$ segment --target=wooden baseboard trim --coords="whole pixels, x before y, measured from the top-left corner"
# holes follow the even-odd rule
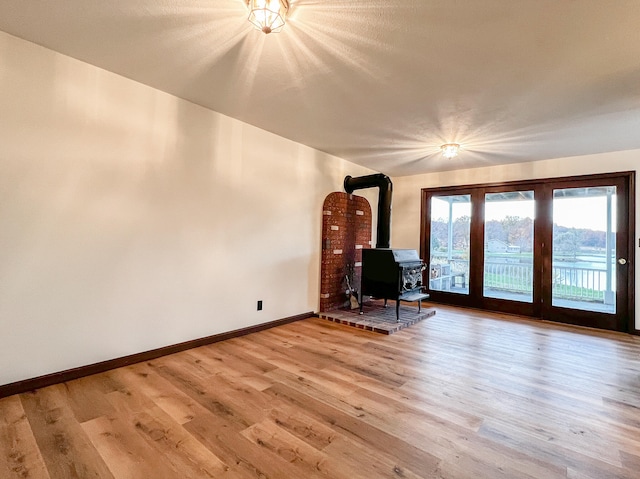
[[[231,331],[147,351],[105,361],[45,375],[0,386],[0,399],[9,396],[95,374],[137,363],[154,359],[159,357],[226,340],[269,329],[274,327],[317,316],[314,312],[308,312],[273,321]]]

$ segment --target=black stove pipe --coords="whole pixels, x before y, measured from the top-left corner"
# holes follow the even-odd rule
[[[376,248],[390,248],[390,242],[391,214],[392,190],[392,183],[389,177],[383,174],[375,174],[354,178],[347,175],[344,180],[344,189],[350,195],[354,190],[375,187],[379,187],[378,208],[377,239]]]

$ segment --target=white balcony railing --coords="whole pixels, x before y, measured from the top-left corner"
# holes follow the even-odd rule
[[[552,289],[554,298],[578,301],[595,302],[604,302],[607,289],[607,271],[599,268],[577,267],[570,265],[553,265],[552,270]],[[520,263],[486,262],[484,270],[484,289],[498,292],[531,294],[533,289],[533,268],[532,264]],[[447,267],[440,266],[430,270],[448,272],[445,277],[431,276],[430,288],[436,290],[459,291],[464,290],[468,291],[469,266],[467,260],[456,259],[449,262]],[[615,291],[615,278],[611,278],[609,282],[611,290]],[[437,260],[431,264],[448,264]]]

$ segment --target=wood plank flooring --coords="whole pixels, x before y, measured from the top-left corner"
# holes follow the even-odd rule
[[[640,338],[436,305],[437,315],[388,337],[317,319],[305,320],[143,363],[0,400],[0,479],[147,478],[218,478],[241,479],[320,478],[452,478],[640,479]]]

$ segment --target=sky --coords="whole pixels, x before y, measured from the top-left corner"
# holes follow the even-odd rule
[[[555,198],[554,203],[553,219],[557,225],[572,228],[583,228],[598,231],[606,231],[606,212],[607,202],[604,196],[592,197]],[[485,207],[485,221],[500,220],[507,216],[534,217],[534,200],[521,201],[506,201],[489,203],[490,207]],[[448,218],[448,203],[444,201],[434,198],[432,202],[432,218]],[[453,219],[471,214],[471,203],[453,203]],[[613,230],[615,231],[616,216],[615,211],[615,195],[612,202],[613,210]]]

